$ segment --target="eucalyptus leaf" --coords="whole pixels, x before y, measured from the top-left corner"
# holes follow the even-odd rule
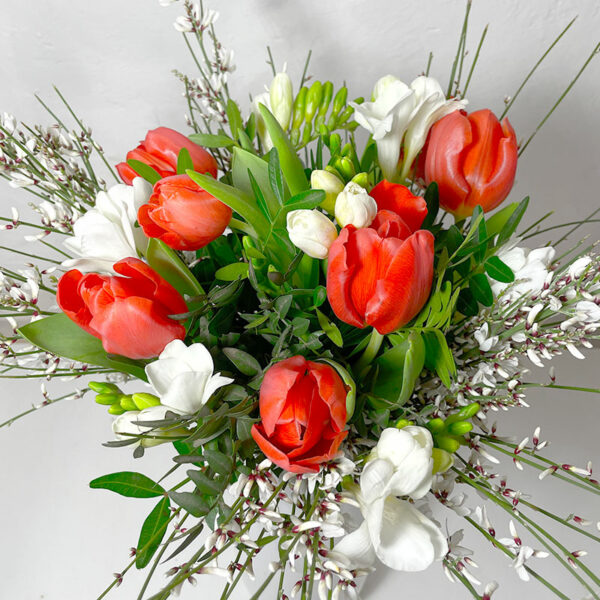
[[[195,517],[201,517],[206,515],[210,509],[210,505],[199,495],[189,492],[182,492],[170,491],[169,496],[176,504]]]
[[[204,460],[207,462],[211,469],[217,473],[224,475],[229,475],[233,468],[233,462],[230,457],[220,451],[208,449],[204,449],[202,455]]]
[[[262,372],[262,369],[259,362],[251,355],[237,348],[223,348],[223,353],[234,365],[241,373],[250,377]]]
[[[223,491],[223,486],[219,484],[219,481],[209,477],[201,471],[191,469],[187,471],[188,477],[195,483],[197,490],[203,494],[214,496],[220,495]]]
[[[90,488],[99,489],[107,489],[123,496],[137,498],[148,498],[160,496],[165,494],[165,490],[159,484],[142,474],[135,472],[124,471],[106,475],[96,478],[89,483]]]

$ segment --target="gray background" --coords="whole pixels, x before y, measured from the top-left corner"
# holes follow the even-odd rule
[[[141,463],[132,459],[129,451],[103,448],[99,442],[110,438],[110,417],[89,398],[51,407],[0,431],[1,476],[0,515],[0,597],[18,600],[94,600],[111,580],[111,574],[122,569],[152,502],[131,500],[87,488],[87,482],[98,475],[132,468],[158,477],[169,463],[170,448],[153,449]],[[193,71],[181,38],[171,25],[180,7],[161,8],[155,0],[84,2],[14,2],[0,0],[2,31],[0,39],[0,108],[27,122],[46,122],[32,95],[35,91],[52,101],[52,83],[60,87],[106,149],[111,162],[117,162],[151,128],[164,124],[184,131],[182,90],[169,70]],[[217,24],[223,44],[235,49],[237,69],[230,81],[235,94],[243,102],[249,93],[260,93],[271,72],[264,62],[266,44],[270,44],[278,65],[287,60],[291,74],[299,75],[308,48],[313,48],[312,75],[347,82],[353,95],[368,95],[376,78],[389,72],[409,81],[424,69],[429,49],[435,53],[431,74],[446,83],[463,13],[463,1],[330,0],[326,1],[241,0],[213,4],[222,14]],[[477,0],[473,9],[469,46],[473,51],[481,30],[488,21],[491,27],[470,92],[471,109],[490,107],[500,113],[504,96],[512,94],[534,61],[573,16],[581,15],[567,36],[540,69],[509,114],[519,138],[525,139],[569,82],[595,44],[600,24],[600,5],[594,0],[551,1],[543,0]],[[597,58],[521,159],[512,200],[531,194],[530,221],[553,209],[556,223],[583,217],[599,204],[600,154],[598,113],[600,108],[600,62]],[[542,423],[544,436],[554,441],[548,456],[578,464],[600,457],[597,436],[600,409],[595,395],[539,391],[528,396],[533,408],[497,416],[502,429],[522,438]],[[437,566],[422,574],[395,574],[382,569],[367,583],[366,598],[396,597],[400,588],[407,599],[444,593],[449,600],[468,597],[460,584],[450,586]],[[524,476],[507,464],[511,482],[564,516],[573,512],[599,521],[598,502],[559,482]],[[503,585],[493,598],[549,598],[550,593],[533,581],[524,589],[504,557],[469,533],[466,545],[475,548],[481,580],[499,579]],[[36,382],[2,380],[1,421],[26,409],[40,398]],[[585,362],[566,357],[555,362],[560,383],[598,386],[598,350],[593,350]],[[26,194],[2,186],[2,215],[9,215],[9,206],[27,203]],[[142,577],[134,572],[112,597],[128,600],[136,596]],[[184,591],[182,598],[213,597],[206,586],[222,582],[204,577],[201,586]],[[573,599],[584,596],[556,566],[554,572]],[[20,233],[0,232],[0,244],[24,244]],[[566,537],[572,550],[590,546],[584,538]],[[531,565],[545,574],[554,571],[548,558]],[[509,535],[504,520],[495,519],[496,530],[503,536]],[[533,366],[533,376],[545,381],[547,374]],[[51,385],[55,395],[73,383]],[[598,564],[598,553],[590,555],[589,565]],[[586,230],[598,238],[599,227]],[[251,595],[241,590],[239,599]]]

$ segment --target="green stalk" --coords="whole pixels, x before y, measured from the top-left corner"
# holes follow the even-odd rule
[[[354,368],[355,372],[359,374],[371,363],[378,353],[385,337],[384,335],[379,333],[375,328],[373,328],[371,334],[368,344],[360,358],[357,361]]]

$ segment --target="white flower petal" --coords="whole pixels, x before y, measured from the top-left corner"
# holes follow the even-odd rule
[[[357,530],[347,535],[337,542],[334,548],[334,558],[338,562],[343,562],[347,568],[361,568],[370,567],[375,561],[375,554],[369,533],[366,519]],[[342,555],[339,557],[335,555]]]

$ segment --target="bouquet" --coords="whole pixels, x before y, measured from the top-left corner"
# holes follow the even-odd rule
[[[298,85],[269,58],[274,75],[265,92],[254,95],[249,108],[228,93],[233,56],[217,41],[215,12],[186,0],[176,24],[199,68],[193,77],[179,73],[188,107],[189,136],[166,127],[155,128],[114,167],[61,92],[56,93],[74,127],[41,99],[54,124],[28,126],[5,114],[0,122],[0,176],[33,196],[38,222],[24,221],[17,210],[2,219],[5,232],[25,229],[37,253],[2,247],[30,260],[25,269],[1,267],[0,309],[10,329],[1,338],[4,371],[21,376],[78,380],[72,393],[55,398],[42,383],[43,402],[25,413],[67,399],[90,397],[114,416],[111,447],[131,450],[140,460],[157,445],[170,444],[174,458],[158,481],[139,472],[119,471],[94,478],[89,485],[133,498],[154,499],[130,558],[97,600],[118,586],[131,568],[148,570],[138,599],[165,600],[207,575],[223,577],[222,600],[234,596],[263,561],[266,574],[255,582],[251,598],[358,598],[361,579],[379,567],[414,573],[440,563],[451,582],[459,582],[473,598],[490,599],[498,584],[477,579],[471,551],[461,545],[464,527],[484,536],[524,581],[536,578],[548,596],[570,599],[561,587],[567,573],[590,598],[600,598],[600,573],[538,519],[542,516],[596,543],[591,521],[576,514],[563,517],[514,487],[499,470],[504,456],[533,476],[572,484],[574,493],[600,494],[590,463],[576,466],[547,453],[539,428],[522,441],[496,431],[495,411],[525,406],[530,386],[599,392],[557,382],[552,370],[544,382],[529,372],[566,352],[581,360],[600,328],[600,255],[582,240],[563,252],[558,244],[535,245],[545,217],[525,229],[520,224],[530,200],[508,202],[521,155],[535,134],[521,144],[506,115],[524,83],[499,116],[487,109],[471,110],[467,95],[487,27],[471,60],[466,41],[470,2],[446,89],[430,74],[431,56],[424,72],[407,84],[391,74],[380,78],[367,98],[350,96],[347,87],[309,78],[309,60]],[[557,561],[554,579],[541,574],[536,564],[543,558]],[[583,67],[535,131],[544,123],[581,74]],[[528,74],[525,83],[568,28],[569,24]],[[547,230],[593,222],[596,211],[584,222],[554,225]],[[442,528],[451,513],[463,526]],[[167,581],[154,578],[160,568],[167,571]]]

